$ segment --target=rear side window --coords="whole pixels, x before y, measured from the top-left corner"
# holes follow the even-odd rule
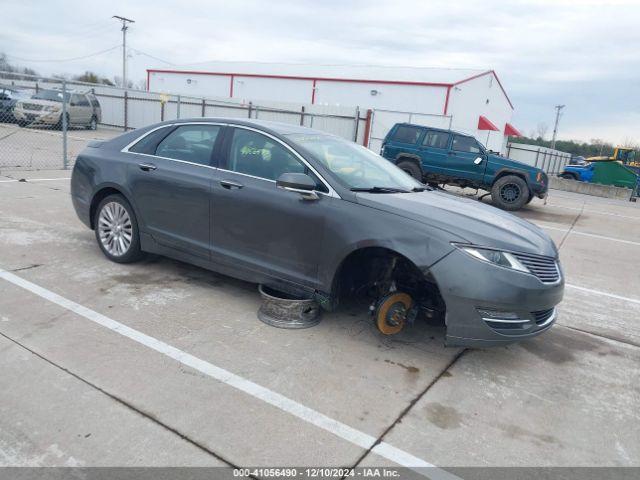
[[[450,135],[448,132],[430,131],[425,135],[422,145],[429,147],[441,149],[446,149],[448,146]]]
[[[456,135],[453,140],[452,149],[456,151],[462,152],[473,153],[481,153],[479,148],[477,142],[474,138],[460,135]]]
[[[146,154],[153,155],[155,152],[156,146],[167,134],[173,127],[167,126],[154,131],[147,135],[132,146],[129,149],[130,152]]]
[[[403,125],[399,125],[393,135],[392,140],[397,142],[415,144],[418,140],[422,132],[422,129],[417,127]]]
[[[214,146],[221,127],[216,125],[187,125],[178,127],[159,143],[156,149],[156,155],[168,158],[191,162],[202,165],[210,165]]]

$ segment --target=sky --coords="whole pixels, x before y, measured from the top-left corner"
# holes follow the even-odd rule
[[[76,74],[88,70],[111,78],[122,73],[121,26],[112,16],[119,15],[136,20],[128,32],[128,77],[136,82],[145,80],[147,68],[176,66],[216,60],[468,68],[495,69],[514,105],[513,124],[526,134],[537,132],[539,125],[547,125],[547,139],[552,135],[556,104],[566,104],[560,123],[558,138],[588,141],[596,138],[615,143],[632,142],[640,144],[640,0],[597,1],[593,0],[482,1],[468,0],[396,0],[383,2],[358,0],[249,0],[117,1],[60,1],[4,0],[0,48],[14,64],[31,67],[41,74]]]

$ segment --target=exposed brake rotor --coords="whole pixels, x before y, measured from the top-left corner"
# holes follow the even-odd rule
[[[376,325],[379,331],[386,335],[394,335],[400,332],[404,328],[409,313],[413,304],[413,300],[408,294],[400,292],[393,292],[381,298],[378,303],[374,314]]]

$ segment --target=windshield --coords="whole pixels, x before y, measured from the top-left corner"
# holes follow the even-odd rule
[[[347,188],[359,190],[376,189],[382,189],[411,191],[415,189],[422,189],[425,187],[390,162],[361,145],[336,137],[324,135],[291,134],[287,136],[310,153],[338,178]]]
[[[62,92],[55,90],[40,90],[31,98],[35,99],[39,99],[51,101],[62,102]],[[69,97],[67,93],[66,98],[67,102]]]

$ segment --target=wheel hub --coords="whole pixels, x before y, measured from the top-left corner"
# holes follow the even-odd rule
[[[521,192],[519,186],[515,184],[507,184],[502,187],[500,194],[502,198],[505,202],[512,203],[516,201],[520,196]]]
[[[125,208],[119,202],[111,202],[104,205],[100,212],[98,219],[98,231],[101,244],[108,253],[114,256],[121,256],[127,253],[131,245],[133,232],[131,220]]]
[[[386,335],[393,335],[399,333],[404,327],[409,309],[411,308],[413,302],[411,298],[407,293],[395,292],[382,298],[378,305],[375,315],[376,319],[376,324],[380,332]]]

